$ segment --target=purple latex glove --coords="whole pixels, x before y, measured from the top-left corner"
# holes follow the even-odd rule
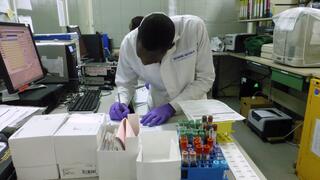
[[[150,127],[155,126],[162,124],[168,120],[168,119],[174,115],[175,111],[173,107],[169,104],[166,104],[159,107],[153,109],[149,112],[142,118],[141,123],[145,126],[149,125],[148,126]]]
[[[130,112],[129,108],[127,107],[128,106],[122,103],[117,102],[113,104],[110,109],[109,113],[111,120],[120,121],[124,118],[127,117],[127,116]]]

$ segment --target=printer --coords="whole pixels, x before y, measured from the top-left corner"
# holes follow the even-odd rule
[[[225,37],[224,41],[226,46],[226,50],[229,51],[238,52],[236,53],[245,52],[245,50],[244,41],[248,38],[256,35],[257,34],[245,33],[238,33],[236,34],[226,34]]]
[[[286,135],[290,132],[292,124],[292,118],[286,114],[279,110],[275,108],[260,108],[256,109],[252,109],[249,111],[248,120],[248,126],[255,132],[264,140],[270,137],[282,137]]]

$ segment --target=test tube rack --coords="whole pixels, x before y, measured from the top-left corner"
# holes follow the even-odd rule
[[[196,161],[190,158],[186,159],[182,158],[181,167],[181,180],[210,180],[214,179],[221,180],[227,180],[226,172],[230,169],[229,168],[224,156],[218,143],[216,142],[217,138],[216,138],[213,146],[208,158],[204,159],[203,158],[199,159],[197,156]],[[189,153],[195,149],[192,139],[196,136],[200,137],[204,134],[208,134],[206,128],[203,128],[203,123],[209,123],[199,120],[195,121],[183,120],[178,121],[178,131],[179,137],[186,136],[188,140],[187,151]],[[181,153],[186,152],[182,147],[180,140],[180,149]],[[203,144],[206,143],[202,140]]]
[[[204,160],[206,161],[201,160],[197,160],[196,166],[194,167],[190,166],[186,167],[184,167],[182,163],[181,170],[181,180],[213,180],[211,179],[220,180],[227,180],[226,172],[229,168],[227,162],[224,157],[222,153],[220,147],[216,146],[214,149],[214,152],[210,154],[210,160]],[[188,164],[191,164],[190,160]]]

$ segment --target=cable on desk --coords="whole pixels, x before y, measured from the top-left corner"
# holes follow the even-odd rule
[[[112,93],[113,92],[109,91],[106,93],[101,93],[101,97],[103,97],[111,95]]]

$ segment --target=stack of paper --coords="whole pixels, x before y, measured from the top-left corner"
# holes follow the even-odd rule
[[[28,116],[29,117],[37,112],[42,110],[42,108],[36,107],[26,107],[16,106],[0,105],[0,131],[7,127],[20,127],[28,120]]]
[[[121,142],[125,148],[125,142],[126,138],[132,137],[136,137],[139,133],[139,116],[136,114],[128,114],[128,118],[123,119],[120,124],[116,137],[121,140]]]
[[[273,46],[272,42],[271,44],[264,44],[261,49],[261,57],[267,59],[272,60]]]
[[[144,86],[137,89],[134,97],[135,108],[135,112],[141,116],[141,117],[146,114],[149,110],[147,102],[149,93],[149,90]]]
[[[213,117],[213,121],[215,122],[228,121],[244,120],[245,118],[225,104],[220,101],[216,100],[207,100],[203,99],[205,100],[191,100],[178,102],[181,107],[183,111],[189,120],[193,120],[200,119],[204,115],[212,115]]]
[[[145,87],[141,87],[141,88],[136,89],[136,93],[134,98],[135,104],[139,105],[142,104],[146,104],[147,102],[149,90]]]

